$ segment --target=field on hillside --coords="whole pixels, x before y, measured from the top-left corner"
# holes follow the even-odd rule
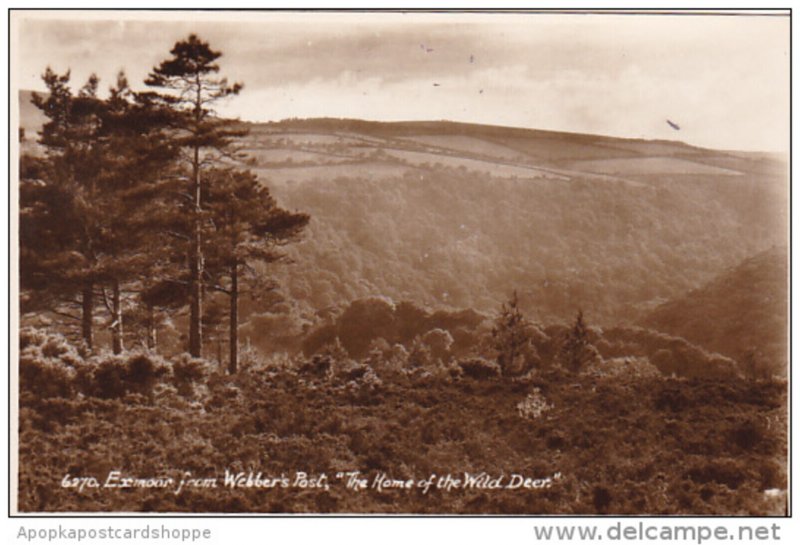
[[[344,120],[300,120],[250,126],[250,140],[264,147],[250,158],[261,180],[288,206],[311,213],[312,225],[304,243],[293,250],[294,270],[273,271],[291,297],[309,302],[306,313],[374,295],[414,301],[434,308],[490,310],[517,288],[527,311],[543,320],[566,319],[580,307],[602,324],[634,323],[657,306],[713,279],[716,275],[768,247],[786,244],[787,190],[780,162],[773,157],[698,149],[675,142],[653,142],[450,123],[375,123]],[[264,154],[298,154],[294,165],[263,162]]]

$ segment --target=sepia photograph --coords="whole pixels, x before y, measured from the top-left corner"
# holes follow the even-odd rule
[[[789,503],[790,83],[790,10],[570,11],[13,10],[9,12],[10,210],[10,510],[12,514],[221,515],[638,515],[788,517]]]

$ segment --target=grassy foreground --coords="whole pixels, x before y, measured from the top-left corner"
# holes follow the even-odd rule
[[[203,360],[167,360],[145,355],[84,359],[71,347],[46,336],[30,334],[22,341],[19,436],[19,511],[76,512],[445,513],[601,514],[783,514],[786,501],[786,382],[780,381],[668,378],[653,374],[544,371],[513,379],[476,372],[466,374],[451,367],[400,369],[379,361],[339,362],[322,359],[251,367],[228,377]],[[493,489],[485,479],[467,487],[437,488],[440,476],[463,479],[465,471],[474,476],[484,472],[502,487]],[[355,471],[365,478],[365,489],[348,488],[345,473]],[[237,488],[225,482],[226,473],[241,476]],[[505,487],[520,480],[513,473],[530,479],[528,486]],[[427,492],[416,483],[437,475]],[[412,479],[411,488],[391,487]],[[373,486],[382,475],[384,487]],[[309,477],[298,481],[297,471]]]

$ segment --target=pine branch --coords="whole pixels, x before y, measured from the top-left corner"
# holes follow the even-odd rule
[[[50,309],[50,311],[54,314],[72,319],[73,319],[77,321],[81,321],[83,317],[72,315],[72,314],[54,309]]]
[[[113,314],[113,310],[110,304],[109,303],[105,287],[101,287],[102,300],[104,304],[109,313]]]
[[[163,231],[167,234],[176,238],[178,238],[186,241],[190,241],[191,237],[188,236],[174,231],[168,230],[167,231]]]
[[[224,293],[228,295],[229,295],[233,292],[232,291],[218,284],[211,284],[205,283],[206,287],[218,292]]]

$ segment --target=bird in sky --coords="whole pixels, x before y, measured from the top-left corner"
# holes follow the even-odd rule
[[[666,121],[669,126],[675,130],[680,130],[680,126],[668,119]]]

